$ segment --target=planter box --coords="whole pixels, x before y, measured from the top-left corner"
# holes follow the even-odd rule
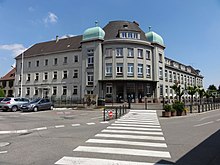
[[[162,117],[171,117],[171,112],[162,111]]]
[[[171,116],[176,116],[176,111],[174,111],[172,112],[171,110]]]
[[[186,111],[177,111],[177,116],[182,116],[186,115]]]

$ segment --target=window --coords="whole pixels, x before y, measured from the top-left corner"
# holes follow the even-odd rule
[[[165,86],[165,94],[168,95],[168,86]]]
[[[118,76],[122,76],[123,74],[123,63],[117,63],[116,66],[116,75]]]
[[[162,55],[163,54],[159,53],[159,62],[161,62],[162,64],[163,58],[162,60]]]
[[[57,71],[54,71],[53,74],[53,79],[56,80],[57,78]]]
[[[73,95],[77,95],[77,90],[78,90],[77,86],[73,86]]]
[[[54,65],[57,65],[58,63],[58,59],[56,58],[54,58]]]
[[[39,73],[35,73],[35,81],[38,81],[39,79]]]
[[[67,70],[63,71],[63,79],[67,79],[67,71],[65,71]]]
[[[89,49],[87,50],[88,60],[88,67],[93,67],[94,65],[94,50],[93,49]]]
[[[106,63],[106,68],[105,75],[108,76],[112,76],[112,63]]]
[[[151,66],[150,65],[146,65],[146,77],[150,77],[151,75]]]
[[[30,81],[30,74],[27,74],[27,81]]]
[[[19,75],[19,82],[21,82],[22,76],[23,75]]]
[[[134,49],[132,48],[128,48],[128,57],[134,57]]]
[[[31,62],[28,62],[28,68],[32,67],[31,66]]]
[[[26,90],[26,95],[30,95],[30,89],[29,86]]]
[[[75,55],[74,58],[74,62],[78,62],[78,55]]]
[[[143,58],[143,50],[142,49],[138,49],[138,58]]]
[[[44,65],[47,66],[48,64],[48,59],[45,59]]]
[[[128,63],[128,74],[127,72],[128,76],[134,76],[134,64],[132,63]]]
[[[55,86],[53,87],[53,91],[52,95],[57,95],[57,87]]]
[[[121,38],[127,38],[127,33],[125,32],[121,32]]]
[[[120,32],[120,38],[124,38],[133,39],[140,39],[140,34],[135,32]],[[124,26],[124,28],[127,28],[127,26]]]
[[[159,78],[162,79],[163,79],[163,68],[161,67],[159,67]]]
[[[34,92],[35,90],[34,95],[38,95],[38,88],[35,87],[35,88]]]
[[[67,64],[67,62],[68,58],[66,57],[64,57],[63,62],[63,64]]]
[[[123,57],[123,48],[116,48],[116,57]]]
[[[181,73],[181,84],[184,84],[183,75]]]
[[[150,51],[146,50],[146,59],[149,60],[150,60]]]
[[[161,83],[160,88],[160,97],[163,97],[163,85]]]
[[[37,60],[36,63],[36,67],[39,67],[39,60]]]
[[[74,78],[78,78],[78,70],[74,70],[73,77]]]
[[[168,73],[166,69],[165,72],[165,81],[168,81]]]
[[[112,94],[112,84],[106,84],[106,94]]]
[[[87,90],[87,94],[93,94],[93,91],[91,90]]]
[[[47,80],[48,78],[48,73],[46,71],[44,74],[44,80]]]
[[[19,97],[21,94],[21,88],[19,88],[18,93]]]
[[[93,85],[94,80],[93,77],[94,76],[93,73],[88,72],[87,77],[87,84],[89,85]]]
[[[169,82],[172,82],[172,71],[169,71]]]
[[[106,51],[106,57],[112,57],[112,49],[111,48],[107,48]]]
[[[138,64],[138,77],[143,77],[143,64]]]
[[[67,86],[63,86],[63,90],[62,95],[67,95]]]
[[[173,77],[175,83],[177,79],[176,76],[176,72],[173,72]]]

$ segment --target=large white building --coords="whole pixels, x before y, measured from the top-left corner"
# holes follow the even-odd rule
[[[149,29],[148,33],[141,30],[137,22],[121,21],[110,21],[103,29],[96,24],[96,26],[88,29],[82,35],[61,39],[57,38],[56,40],[36,44],[24,52],[23,56],[23,66],[22,64],[22,54],[16,57],[16,65],[17,70],[16,74],[15,89],[16,96],[22,95],[28,97],[40,97],[45,96],[58,98],[62,97],[74,99],[82,99],[87,94],[94,94],[107,100],[120,101],[127,100],[129,96],[133,102],[143,101],[144,96],[150,99],[158,99],[162,97],[173,98],[175,95],[174,91],[170,88],[175,82],[179,82],[184,89],[187,86],[203,86],[203,76],[201,76],[199,70],[195,69],[191,66],[186,65],[165,57],[164,51],[165,47],[162,37]],[[23,79],[21,69],[22,65],[23,67]],[[21,80],[22,82],[22,91],[21,88]]]

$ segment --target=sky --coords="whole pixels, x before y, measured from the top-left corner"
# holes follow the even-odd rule
[[[4,76],[11,68],[15,63],[15,57],[28,48],[36,43],[48,41],[55,39],[57,35],[60,37],[76,35],[81,35],[87,28],[95,26],[95,21],[98,21],[100,27],[104,27],[109,21],[118,20],[135,21],[139,23],[142,30],[147,32],[150,25],[156,33],[162,36],[166,47],[165,52],[165,56],[184,64],[193,66],[195,69],[199,69],[204,77],[204,87],[206,88],[213,83],[217,88],[220,84],[220,0],[142,0],[18,0],[0,0],[0,77]]]

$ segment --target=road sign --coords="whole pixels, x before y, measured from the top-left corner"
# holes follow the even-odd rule
[[[110,120],[113,116],[113,112],[111,111],[110,111],[108,113]]]

